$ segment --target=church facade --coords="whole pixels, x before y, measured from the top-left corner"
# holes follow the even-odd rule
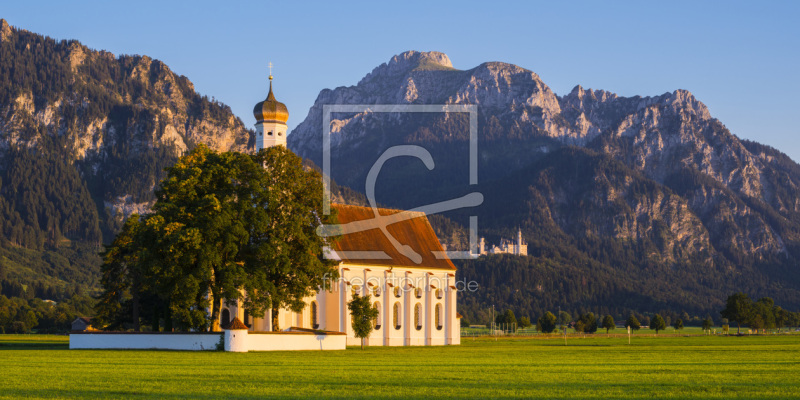
[[[444,253],[441,245],[424,213],[411,213],[398,210],[378,209],[380,216],[393,216],[394,220],[387,227],[387,231],[402,246],[396,246],[373,221],[375,216],[373,208],[332,204],[337,213],[340,224],[362,225],[360,230],[340,236],[327,251],[328,257],[338,262],[338,277],[330,277],[330,287],[305,299],[305,308],[299,313],[287,309],[269,310],[263,315],[249,317],[237,303],[225,303],[220,316],[220,322],[223,327],[238,317],[252,331],[294,331],[317,330],[340,332],[346,334],[348,345],[358,345],[362,341],[354,336],[348,304],[354,293],[371,296],[371,301],[379,311],[372,334],[365,342],[371,346],[451,345],[460,343],[460,323],[457,308],[456,268]],[[271,74],[268,98],[254,106],[254,115],[256,119],[256,150],[286,144],[288,112],[287,107],[274,98]],[[277,314],[277,327],[273,327],[273,313]]]

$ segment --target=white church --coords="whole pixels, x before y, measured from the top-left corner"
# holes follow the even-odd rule
[[[345,333],[347,345],[357,345],[362,342],[354,336],[347,302],[352,298],[352,294],[369,295],[379,311],[379,316],[374,322],[374,330],[365,343],[371,346],[403,346],[448,345],[460,343],[460,323],[457,311],[456,268],[444,254],[443,249],[424,212],[410,218],[398,220],[387,227],[390,234],[403,245],[407,245],[419,256],[412,260],[398,250],[378,227],[343,235],[328,252],[330,258],[338,261],[339,278],[330,288],[305,299],[306,308],[300,313],[285,309],[277,310],[278,329],[285,332],[316,330]],[[288,111],[284,104],[276,100],[272,88],[272,75],[267,99],[256,104],[254,111],[256,121],[256,151],[273,146],[286,146]],[[238,318],[250,332],[273,332],[271,309],[262,316],[249,316],[236,304],[226,304],[221,312],[220,326],[227,326]],[[340,225],[374,219],[373,208],[331,204],[337,211]],[[380,215],[398,214],[400,210],[379,209]],[[365,252],[378,253],[384,256],[364,259]]]

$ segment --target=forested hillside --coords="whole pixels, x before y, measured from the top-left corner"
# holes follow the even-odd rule
[[[113,238],[127,214],[146,210],[154,199],[153,190],[164,175],[163,169],[173,163],[181,153],[203,142],[216,150],[247,150],[252,134],[227,106],[196,93],[188,78],[174,73],[163,63],[145,56],[129,55],[116,56],[108,52],[91,50],[74,40],[57,40],[12,27],[4,20],[0,20],[0,281],[4,295],[25,298],[37,297],[60,301],[80,292],[90,292],[97,288],[101,245]]]

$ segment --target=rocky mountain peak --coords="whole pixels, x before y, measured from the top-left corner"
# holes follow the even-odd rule
[[[5,19],[0,19],[0,39],[5,40],[11,35],[13,34],[13,29],[8,23]]]
[[[359,84],[365,83],[375,79],[381,79],[394,78],[406,75],[411,72],[417,70],[452,70],[454,69],[450,60],[446,54],[437,51],[425,52],[410,50],[397,55],[393,56],[388,63],[384,63],[374,69],[359,82]]]
[[[709,111],[705,104],[698,100],[689,90],[679,89],[671,93],[667,93],[661,97],[663,104],[667,105],[675,111],[693,114],[701,119],[705,120],[712,119]]]

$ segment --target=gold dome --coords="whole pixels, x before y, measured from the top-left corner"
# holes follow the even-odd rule
[[[255,117],[258,122],[266,121],[267,122],[279,122],[284,124],[288,121],[289,115],[287,107],[282,103],[276,100],[272,90],[272,76],[270,76],[270,89],[266,99],[256,104],[253,111]]]

